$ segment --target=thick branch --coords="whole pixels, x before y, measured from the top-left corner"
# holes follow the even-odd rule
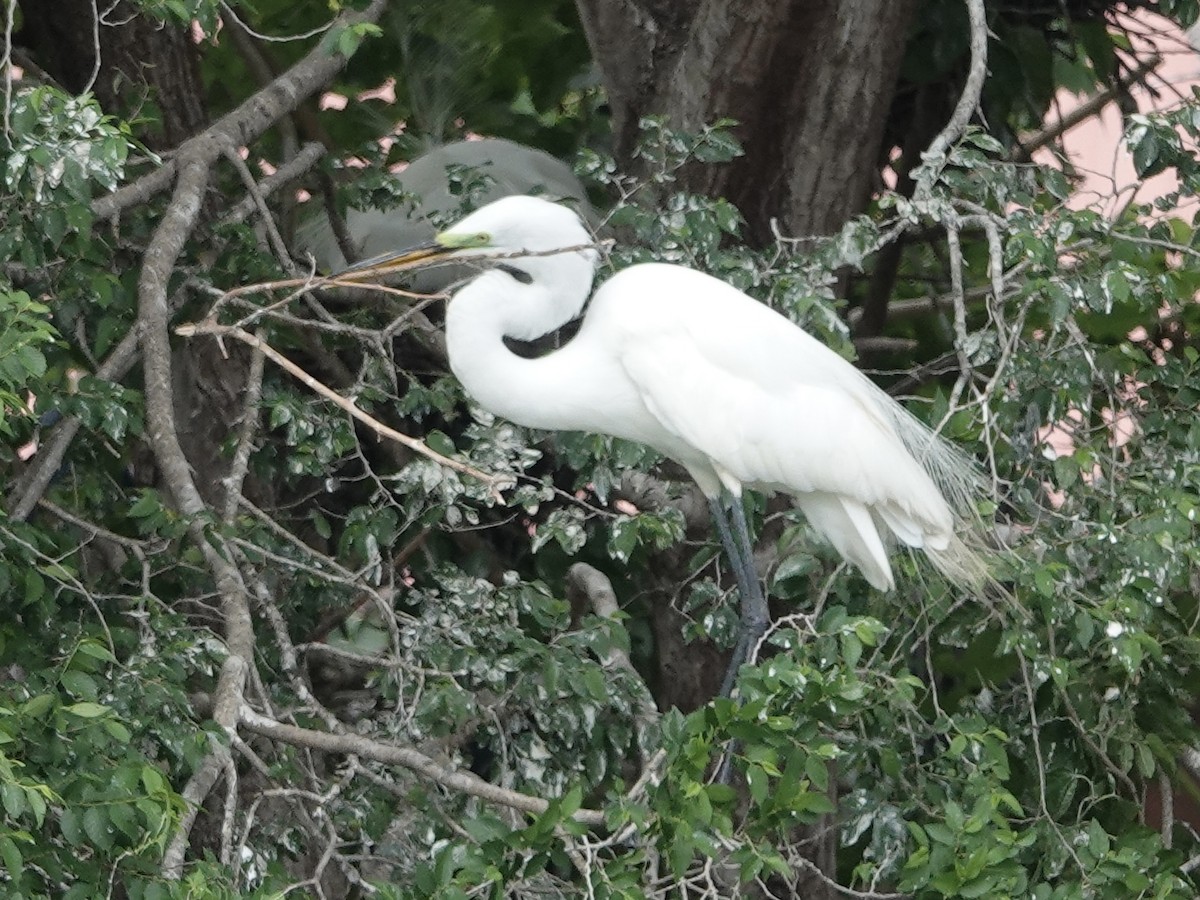
[[[167,286],[176,262],[199,217],[202,200],[209,181],[211,162],[221,150],[215,142],[199,138],[187,142],[180,154],[180,175],[173,197],[147,248],[138,285],[140,330],[143,362],[148,435],[160,470],[179,511],[189,520],[189,531],[206,558],[221,596],[226,641],[231,653],[251,661],[253,652],[253,632],[248,603],[237,572],[228,559],[228,554],[219,553],[205,535],[206,506],[197,489],[178,438],[174,414]]]
[[[610,580],[605,574],[587,563],[574,563],[568,571],[566,583],[569,597],[572,593],[582,596],[598,617],[611,620],[619,627],[623,627],[618,618],[620,608]],[[640,717],[647,722],[656,722],[659,718],[659,713],[653,702],[651,693],[626,652],[618,647],[611,647],[601,662],[608,668],[620,667],[630,674],[641,689]]]
[[[205,505],[196,491],[175,430],[170,364],[169,317],[166,299],[167,285],[175,264],[198,218],[204,192],[209,182],[209,163],[200,154],[188,154],[172,199],[146,251],[138,287],[141,342],[145,380],[149,438],[181,512],[193,517],[203,512]]]
[[[177,881],[182,877],[183,865],[190,839],[191,831],[202,805],[230,760],[229,746],[214,741],[213,747],[181,792],[186,805],[173,837],[164,854],[162,869],[164,878]],[[223,665],[216,691],[213,718],[232,738],[235,734],[238,710],[242,702],[248,667],[241,657],[229,656]]]
[[[248,145],[267,130],[281,117],[295,110],[302,101],[326,83],[345,66],[347,58],[333,51],[323,41],[297,64],[215,123],[204,132],[186,143],[185,148],[199,141],[210,141],[219,135],[239,146]],[[111,218],[129,207],[144,202],[171,184],[181,159],[187,156],[182,151],[158,169],[114,192],[93,201],[92,210],[97,219]],[[374,22],[381,16],[388,0],[374,0],[362,13],[345,15],[331,30],[366,22]],[[217,151],[226,143],[216,142]]]
[[[332,753],[351,754],[391,765],[398,765],[418,773],[448,788],[533,815],[543,815],[551,806],[547,800],[496,786],[469,772],[450,768],[413,749],[384,744],[358,734],[331,734],[281,723],[258,714],[247,706],[241,708],[241,726],[250,732],[295,746]],[[588,826],[604,825],[604,814],[598,810],[580,809],[573,814],[572,819]]]
[[[264,355],[256,352],[252,358],[247,380],[246,391],[243,403],[243,411],[237,446],[229,473],[225,481],[225,502],[221,521],[230,526],[235,518],[249,468],[250,460],[259,423],[264,371]]]
[[[952,144],[962,136],[979,104],[987,69],[987,23],[983,0],[965,0],[969,14],[971,63],[965,86],[953,113],[943,130],[936,136],[922,156],[925,161],[925,169],[918,177],[917,198],[929,193]]]

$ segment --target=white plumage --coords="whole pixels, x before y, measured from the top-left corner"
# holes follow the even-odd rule
[[[895,585],[887,551],[892,539],[925,552],[940,570],[958,582],[978,583],[986,570],[957,534],[967,520],[976,477],[970,461],[921,424],[846,361],[779,314],[718,279],[683,267],[658,263],[637,265],[615,274],[596,291],[577,336],[562,348],[536,360],[516,356],[502,342],[505,336],[531,340],[560,326],[580,314],[591,291],[598,255],[589,249],[553,252],[589,244],[591,237],[572,211],[532,197],[508,197],[484,207],[441,234],[434,255],[503,255],[502,266],[485,271],[454,294],[446,314],[447,345],[452,369],[470,395],[485,409],[519,424],[540,429],[598,432],[647,444],[683,465],[711,500],[726,491],[736,499],[746,487],[792,495],[812,525],[879,590]]]

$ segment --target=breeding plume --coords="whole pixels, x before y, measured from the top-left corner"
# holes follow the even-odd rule
[[[612,276],[592,295],[598,256],[580,219],[569,209],[534,197],[514,196],[492,202],[437,236],[432,244],[364,262],[358,268],[373,268],[441,257],[489,257],[491,265],[452,296],[446,315],[446,338],[451,368],[472,398],[488,411],[530,428],[603,433],[648,445],[683,465],[707,497],[742,596],[742,633],[723,691],[730,691],[737,668],[767,626],[767,607],[756,572],[740,495],[746,487],[792,495],[810,523],[878,590],[895,586],[887,548],[897,542],[922,551],[955,582],[977,583],[984,567],[956,533],[968,522],[976,475],[969,460],[926,428],[844,359],[776,312],[720,280],[685,267],[656,263],[635,265]],[[578,317],[592,297],[578,334],[560,349],[538,358],[523,358],[510,351],[503,338],[536,339]]]

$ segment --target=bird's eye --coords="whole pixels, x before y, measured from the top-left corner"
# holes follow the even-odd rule
[[[473,236],[472,241],[475,245],[480,247],[487,246],[491,243],[491,235],[488,233],[479,233]]]

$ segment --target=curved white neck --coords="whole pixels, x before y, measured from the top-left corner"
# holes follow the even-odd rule
[[[571,345],[534,360],[515,355],[503,342],[504,337],[530,341],[556,329],[580,315],[590,293],[594,275],[594,254],[575,252],[541,256],[531,256],[504,262],[530,277],[528,284],[500,268],[484,272],[456,293],[448,305],[446,317],[446,339],[451,368],[472,398],[489,411],[524,426],[548,429],[571,430],[582,428],[577,401],[587,385],[577,385],[579,368],[570,363]]]

